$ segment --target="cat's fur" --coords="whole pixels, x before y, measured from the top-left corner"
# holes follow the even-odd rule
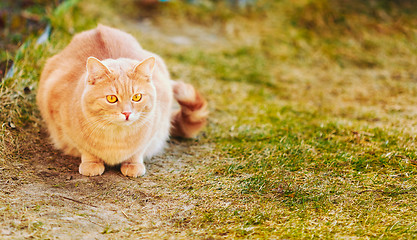
[[[144,50],[131,35],[116,29],[100,25],[96,28],[76,35],[68,46],[61,52],[48,60],[42,72],[37,95],[37,102],[42,116],[46,124],[55,147],[62,150],[67,154],[81,157],[79,172],[88,176],[101,175],[104,171],[105,165],[114,165],[121,164],[121,171],[124,175],[135,177],[145,174],[144,158],[149,158],[162,151],[169,135],[188,137],[193,137],[204,127],[208,113],[206,109],[206,101],[191,85],[171,80],[167,69],[162,59],[155,54]],[[171,110],[174,98],[182,108],[176,111]],[[142,93],[142,99],[138,102],[132,101],[132,95]],[[105,97],[115,95],[119,100],[111,104]]]

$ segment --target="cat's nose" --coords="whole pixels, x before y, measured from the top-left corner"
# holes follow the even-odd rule
[[[126,118],[126,120],[128,120],[131,113],[132,112],[122,112],[123,116],[124,114]]]

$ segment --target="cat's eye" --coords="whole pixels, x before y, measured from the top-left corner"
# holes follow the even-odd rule
[[[138,93],[140,94],[136,94],[132,97],[132,101],[139,102],[142,98],[142,94]]]
[[[114,103],[118,101],[118,98],[114,95],[107,95],[106,98],[109,103]]]

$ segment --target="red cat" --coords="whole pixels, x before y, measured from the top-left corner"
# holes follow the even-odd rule
[[[37,96],[37,102],[42,116],[45,121],[55,147],[70,155],[81,156],[80,173],[87,176],[102,175],[106,165],[114,165],[121,164],[121,172],[126,176],[136,177],[145,174],[144,158],[149,158],[162,151],[170,134],[174,136],[193,137],[205,126],[208,114],[206,101],[191,85],[171,80],[166,66],[159,56],[143,49],[130,34],[100,24],[96,29],[86,31],[76,35],[68,46],[61,52],[48,60],[41,75]],[[174,98],[182,108],[174,112],[172,106]]]

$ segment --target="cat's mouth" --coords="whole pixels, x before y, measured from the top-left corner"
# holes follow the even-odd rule
[[[113,124],[121,126],[129,126],[135,122],[136,121],[134,121],[130,119],[126,120],[125,119],[121,120],[119,119],[115,121],[113,121]]]
[[[138,116],[136,114],[130,113],[122,113],[122,114],[118,116],[117,123],[125,126],[128,125],[130,125],[138,120]]]

